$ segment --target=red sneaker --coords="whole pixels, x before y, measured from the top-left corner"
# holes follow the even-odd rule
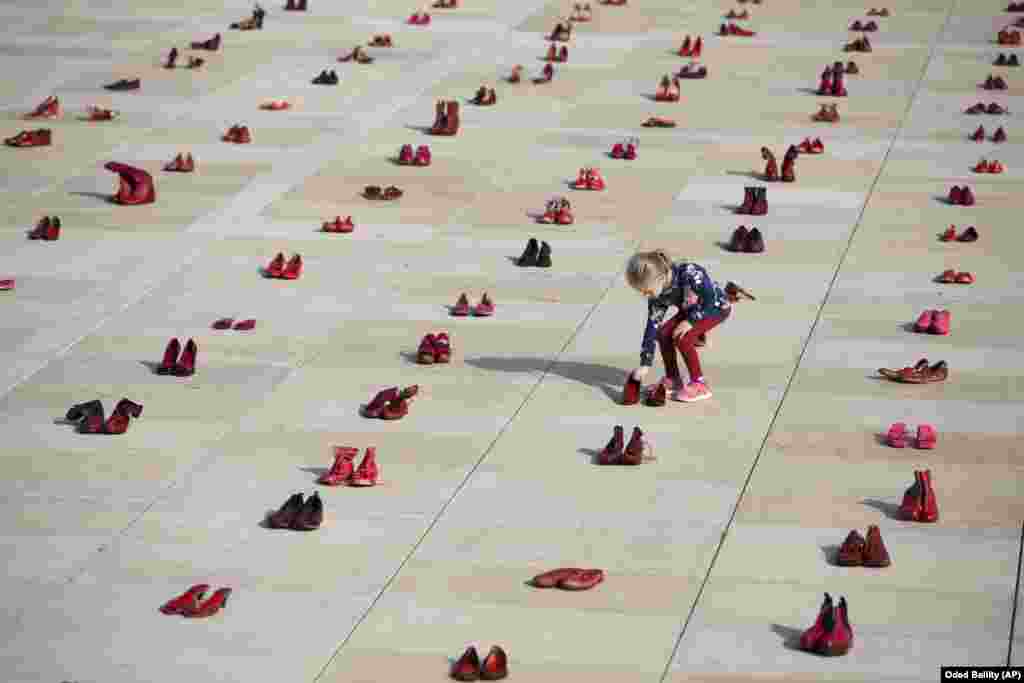
[[[378,480],[380,469],[375,460],[376,452],[375,447],[368,447],[365,452],[363,459],[352,475],[349,485],[356,487],[366,487],[375,486]]]

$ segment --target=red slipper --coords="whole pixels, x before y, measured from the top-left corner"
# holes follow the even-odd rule
[[[936,444],[937,438],[934,427],[928,424],[923,424],[918,426],[917,433],[917,448],[922,449],[934,449]]]
[[[230,318],[223,318],[216,321],[212,324],[212,329],[223,330],[230,329],[234,323],[234,320]]]
[[[897,448],[904,448],[906,445],[906,427],[905,423],[899,422],[891,425],[887,433],[886,442],[890,447]]]
[[[948,335],[950,330],[951,314],[948,310],[934,311],[932,323],[928,331],[932,334],[941,335]]]
[[[600,583],[604,580],[604,572],[600,569],[587,569],[585,570],[578,570],[559,581],[558,587],[564,590],[580,591],[592,588]]]

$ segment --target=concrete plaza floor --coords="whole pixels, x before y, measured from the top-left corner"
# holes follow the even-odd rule
[[[903,1],[891,4],[868,54],[843,54],[849,24],[869,8],[853,2],[746,4],[755,38],[714,37],[731,3],[631,0],[624,8],[594,4],[594,22],[579,25],[551,85],[509,85],[502,79],[516,63],[535,76],[548,43],[541,39],[572,2],[465,0],[424,27],[403,25],[416,6],[394,0],[311,0],[308,14],[269,7],[264,31],[227,31],[250,12],[248,1],[13,2],[1,5],[3,137],[43,125],[55,131],[51,148],[3,149],[0,278],[16,277],[16,290],[0,293],[0,559],[0,679],[6,683],[375,682],[445,680],[449,661],[470,644],[504,646],[516,681],[935,681],[941,665],[1024,663],[1022,628],[1012,629],[1024,506],[1024,387],[1022,233],[1024,74],[993,66],[995,32],[1014,18],[1000,2]],[[752,291],[701,356],[716,396],[705,403],[654,408],[618,404],[625,373],[637,364],[646,304],[622,282],[625,259],[636,249],[662,247]],[[857,642],[846,658],[824,659],[793,649],[793,636],[813,622],[824,591],[848,597]],[[807,136],[823,138],[826,154],[799,157],[793,185],[770,184],[767,217],[733,216],[766,145],[778,155]],[[123,396],[145,404],[144,413],[122,437],[80,435],[59,420],[72,404],[101,397],[108,409]],[[383,480],[372,489],[317,487],[334,445],[376,446]],[[894,564],[880,571],[836,567],[830,557],[849,529],[880,525]],[[318,490],[326,502],[326,523],[309,535],[261,528],[262,516],[294,493]],[[654,443],[656,460],[636,468],[595,467],[591,461],[617,424],[642,427]],[[198,581],[235,589],[227,608],[207,621],[160,616],[156,607]],[[703,35],[709,79],[684,82],[678,105],[651,101],[659,78],[686,62],[673,53],[685,35]],[[818,73],[837,58],[857,60],[836,125],[812,122]],[[142,166],[156,176],[157,203],[123,208],[106,202],[117,181],[102,166],[110,159]],[[917,468],[933,471],[942,518],[933,526],[902,522],[894,513]],[[608,579],[590,592],[538,591],[523,582],[557,566],[602,567]],[[394,423],[360,418],[358,407],[384,386],[421,386],[409,416]],[[909,365],[921,357],[950,362],[949,381],[920,387],[880,381],[875,369]],[[199,371],[188,379],[151,372],[171,336],[200,343]],[[224,43],[201,70],[159,68],[166,51],[220,33]],[[895,421],[936,426],[936,450],[886,448],[880,435]],[[414,364],[421,336],[448,330],[456,353],[448,367]],[[462,101],[462,131],[452,138],[426,136],[438,98]],[[261,279],[259,269],[279,251],[304,256],[305,274],[294,282]],[[738,224],[761,228],[768,244],[763,255],[731,254],[720,247]],[[574,202],[574,226],[538,226],[528,216],[560,193]],[[463,291],[476,301],[486,290],[498,305],[494,318],[451,318],[447,308]],[[531,236],[553,245],[553,269],[520,269],[513,262]],[[926,308],[952,311],[951,335],[916,335],[906,327]],[[373,65],[337,64],[336,58],[379,32],[393,35],[394,49],[370,49]],[[610,188],[604,193],[571,192],[567,185],[583,165],[600,167]],[[435,163],[424,170],[390,162],[402,144],[430,145]],[[63,118],[40,125],[19,118],[51,93],[62,100]],[[59,242],[29,241],[24,235],[45,214],[63,219]],[[367,202],[357,194],[367,184],[398,184],[406,194],[395,203]],[[978,226],[978,243],[942,243],[936,238],[949,224]],[[319,233],[320,221],[351,213],[358,227],[351,236]],[[224,316],[259,320],[252,332],[214,332],[210,323]],[[978,197],[974,208],[941,202],[950,186],[967,183]],[[195,174],[162,173],[161,165],[186,150],[197,159]],[[114,107],[121,118],[101,124],[78,120],[89,103]],[[1007,145],[967,141],[979,123],[1008,132]],[[252,145],[227,145],[218,139],[234,123],[251,127]],[[639,136],[638,160],[611,160],[612,144]],[[970,287],[933,283],[947,267],[976,274]],[[977,100],[1009,106],[1006,117],[962,115]],[[1001,160],[1007,173],[980,177],[969,170],[983,156]],[[497,87],[497,107],[467,103],[481,83]],[[141,76],[139,92],[110,93],[103,83]],[[990,72],[1008,78],[1008,93],[977,88]],[[676,129],[640,128],[651,114],[675,117]],[[284,97],[296,104],[287,112],[260,111],[261,102]],[[313,86],[309,79],[333,67],[339,87]]]

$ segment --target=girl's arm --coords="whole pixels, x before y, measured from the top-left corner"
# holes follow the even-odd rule
[[[641,367],[650,367],[653,363],[654,354],[657,338],[658,330],[667,312],[669,307],[653,299],[648,302],[648,314],[642,343],[641,362]]]
[[[717,314],[715,288],[714,283],[708,274],[701,266],[693,265],[687,265],[684,276],[685,285],[697,296],[697,302],[687,307],[684,313],[687,320],[692,323]]]

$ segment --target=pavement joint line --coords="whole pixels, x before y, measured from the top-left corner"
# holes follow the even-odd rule
[[[1013,666],[1013,650],[1020,592],[1022,565],[1024,561],[1024,521],[1022,521],[1020,540],[1019,545],[1016,580],[1013,595],[1013,601],[1011,607],[1011,615],[1006,664],[1007,668]]]
[[[726,541],[761,458],[794,382],[798,374],[844,264],[850,251],[872,196],[884,171],[891,152],[895,148],[919,93],[924,85],[928,70],[937,51],[939,42],[946,30],[958,1],[953,0],[942,25],[931,41],[931,48],[913,91],[909,95],[900,123],[891,139],[877,171],[866,193],[857,217],[811,326],[806,336],[799,355],[774,412],[756,455],[746,477],[714,553],[669,657],[660,682],[665,683],[672,670],[672,665],[714,570],[718,558]]]

